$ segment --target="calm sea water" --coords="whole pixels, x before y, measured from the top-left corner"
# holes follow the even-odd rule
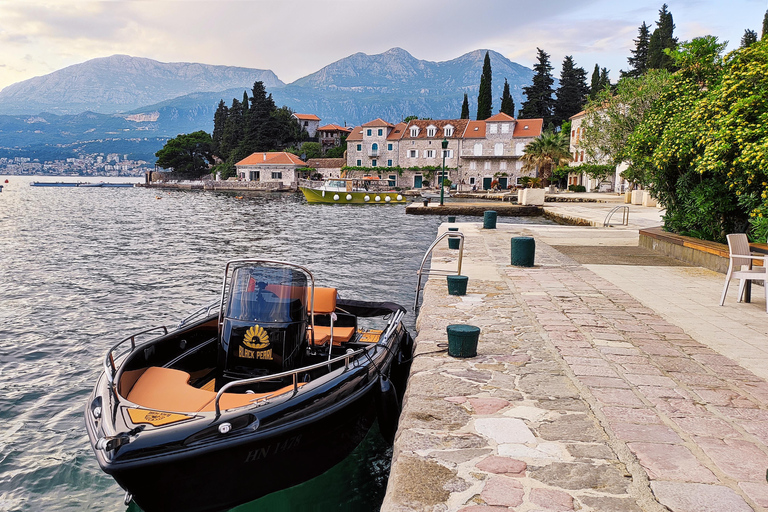
[[[406,216],[404,206],[370,207],[311,205],[295,194],[260,194],[237,199],[236,194],[189,191],[162,191],[139,188],[30,188],[31,178],[0,176],[0,200],[0,466],[0,510],[123,510],[121,489],[99,469],[87,441],[82,414],[106,350],[120,338],[142,328],[159,325],[175,326],[181,317],[218,297],[224,264],[228,259],[251,257],[285,260],[305,265],[314,273],[319,286],[336,286],[343,297],[398,302],[410,310],[413,301],[416,269],[444,217]],[[352,456],[318,479],[237,508],[240,512],[262,510],[375,510],[383,499],[391,451],[374,429]],[[412,331],[415,320],[410,312],[405,321]],[[35,178],[40,181],[63,181],[57,178]]]

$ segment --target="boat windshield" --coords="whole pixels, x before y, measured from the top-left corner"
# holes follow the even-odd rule
[[[342,180],[327,180],[325,183],[326,187],[333,188],[345,189],[346,187],[346,182]]]
[[[224,316],[231,319],[249,322],[270,323],[285,323],[301,321],[306,318],[307,277],[300,271],[288,268],[262,267],[241,267],[234,270],[231,282],[227,307]]]

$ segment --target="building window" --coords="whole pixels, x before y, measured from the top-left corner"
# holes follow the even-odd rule
[[[470,177],[469,182],[470,185],[474,185],[475,183],[475,177]]]
[[[488,125],[489,129],[489,133],[494,134],[498,133],[497,132],[497,124],[495,123],[489,123]]]
[[[447,150],[442,150],[442,156],[446,158],[452,158],[453,156],[453,150],[451,149],[445,149]]]
[[[469,166],[470,170],[475,170],[476,168],[476,163],[475,161],[471,161]]]
[[[503,149],[503,143],[496,143],[494,147],[494,155],[497,156],[502,156],[504,152]]]
[[[435,150],[425,150],[424,157],[432,159],[435,158]]]
[[[388,167],[392,167],[393,165],[393,160],[389,159],[387,161],[387,165]]]
[[[377,161],[376,159],[372,159],[371,163],[372,167],[376,167],[377,165]]]
[[[388,178],[388,186],[393,187],[397,186],[396,185],[396,175],[389,175]]]
[[[304,127],[308,127],[308,121],[304,121]]]
[[[454,127],[450,125],[446,125],[444,128],[444,136],[446,137],[450,137],[452,136],[454,131]]]
[[[491,168],[491,162],[489,161],[485,161],[484,164],[484,169],[486,170],[490,170]]]
[[[500,170],[506,170],[507,168],[507,162],[505,161],[501,161],[499,167]]]
[[[417,158],[418,156],[418,150],[411,149],[413,150],[409,150],[409,155],[408,153],[409,158]]]
[[[362,162],[359,158],[357,161],[356,159],[356,166],[360,167],[362,166]]]
[[[509,133],[509,123],[503,123],[501,126],[501,133]]]
[[[477,156],[482,156],[482,145],[481,143],[477,143],[475,144],[474,145],[474,155]]]
[[[417,137],[419,133],[419,128],[416,126],[412,126],[410,129],[410,136],[413,137]]]
[[[362,151],[362,146],[361,144],[357,144],[356,147],[357,151]]]
[[[436,134],[437,128],[434,126],[429,126],[427,129],[427,136],[430,137],[434,137]]]
[[[367,136],[371,136],[372,135],[372,131],[371,129],[367,129],[367,133],[366,131]]]
[[[383,129],[379,128],[381,129],[378,129],[377,134],[378,132],[378,136],[382,136],[383,134]]]
[[[388,143],[387,145],[387,149],[388,151],[392,151],[393,149],[393,145],[392,143]]]
[[[260,171],[249,171],[249,180],[252,181],[259,181],[260,173]]]
[[[276,180],[280,179],[281,181],[282,177],[282,172],[272,172],[271,175],[272,175],[272,179]]]

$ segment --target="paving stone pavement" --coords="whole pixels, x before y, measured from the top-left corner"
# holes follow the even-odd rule
[[[701,342],[626,291],[548,245],[530,225],[499,224],[496,230],[483,230],[480,223],[456,223],[466,238],[462,274],[470,276],[467,296],[448,296],[445,277],[433,276],[427,281],[418,325],[417,348],[394,449],[393,465],[382,511],[470,511],[507,510],[660,511],[691,512],[768,510],[768,382]],[[447,356],[445,345],[448,324],[471,324],[481,328],[477,358],[460,359]],[[510,267],[510,237],[530,234],[536,238],[536,267]],[[432,268],[455,268],[457,252],[444,246],[433,253]]]

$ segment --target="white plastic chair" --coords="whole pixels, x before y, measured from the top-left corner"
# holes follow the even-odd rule
[[[742,303],[744,292],[746,281],[763,281],[764,285],[766,301],[766,311],[768,314],[768,268],[766,265],[766,256],[760,256],[752,255],[746,234],[741,233],[727,235],[730,259],[723,291],[720,302],[721,307],[724,303],[729,284],[731,279],[736,278],[740,280],[739,285],[739,296],[738,301]],[[763,267],[753,268],[752,265],[753,260],[761,260],[763,263]]]

